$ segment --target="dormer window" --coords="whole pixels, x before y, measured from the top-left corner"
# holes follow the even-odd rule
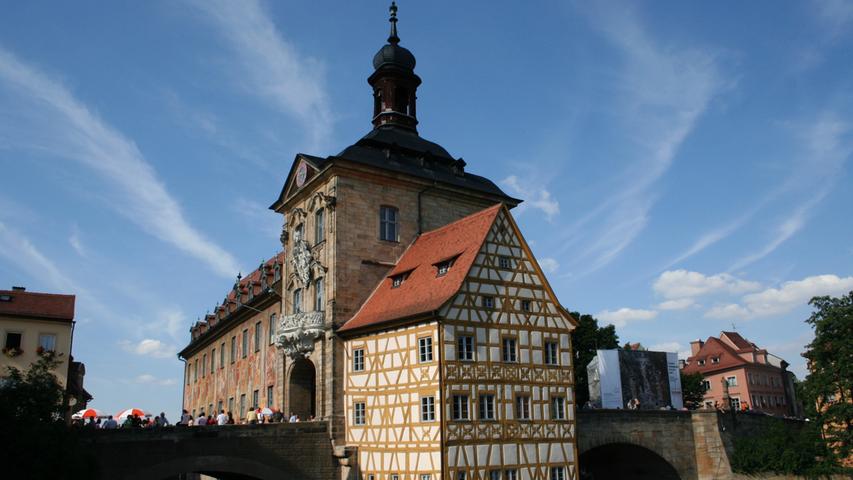
[[[701,359],[697,361],[698,365],[700,366],[704,366],[706,362],[705,361],[704,359]]]
[[[719,364],[720,360],[720,358],[718,357],[712,357],[711,359],[711,363],[714,364]]]
[[[436,264],[437,270],[437,276],[441,276],[446,275],[452,265],[453,261],[451,260],[446,260],[448,261],[443,261]]]
[[[409,272],[405,272],[392,276],[391,279],[391,284],[392,288],[397,288],[401,286],[403,282],[408,278]]]

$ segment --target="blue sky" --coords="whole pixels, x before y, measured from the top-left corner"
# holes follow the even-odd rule
[[[526,202],[514,212],[564,305],[617,325],[621,339],[683,353],[691,340],[732,328],[789,361],[797,375],[804,375],[803,347],[810,339],[807,299],[818,294],[838,295],[853,290],[853,191],[850,171],[853,131],[853,3],[843,1],[686,3],[682,2],[414,2],[400,1],[400,37],[418,58],[420,133]],[[87,364],[87,387],[96,397],[93,405],[111,412],[134,405],[175,416],[180,404],[182,367],[174,353],[188,342],[188,326],[224,296],[238,271],[249,271],[278,250],[279,217],[270,211],[295,153],[335,154],[370,130],[372,57],[387,38],[387,2],[236,2],[200,1],[31,3],[5,8],[0,26],[0,286],[77,294],[76,357]]]

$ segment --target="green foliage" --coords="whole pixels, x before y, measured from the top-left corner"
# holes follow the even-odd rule
[[[682,390],[683,401],[686,408],[690,410],[695,410],[701,408],[703,405],[705,390],[703,386],[703,377],[701,373],[686,374],[682,371],[680,371],[680,375]]]
[[[824,436],[828,445],[832,446],[835,454],[843,458],[853,455],[853,369],[853,291],[838,298],[826,296],[813,298],[809,303],[816,309],[806,322],[814,328],[815,338],[808,346],[803,356],[808,359],[810,372],[803,384],[802,391],[807,408],[816,407],[812,411],[818,424],[824,427]]]
[[[10,367],[4,379],[0,380],[0,426],[0,461],[3,478],[53,478],[57,479],[94,478],[94,461],[85,454],[78,445],[77,432],[69,428],[62,417],[63,391],[52,371],[59,362],[54,354],[45,354],[25,372]]]
[[[734,454],[731,459],[731,464],[734,471],[739,473],[754,474],[765,472],[773,472],[779,474],[801,475],[810,478],[817,478],[845,471],[833,462],[820,435],[820,426],[810,422],[803,424],[801,429],[780,421],[755,436],[736,438],[734,442]]]
[[[599,327],[597,320],[590,315],[571,311],[571,315],[579,321],[579,326],[572,332],[572,343],[574,354],[576,404],[582,406],[589,400],[588,379],[586,367],[595,355],[597,349],[614,349],[619,347],[618,338],[614,326]]]

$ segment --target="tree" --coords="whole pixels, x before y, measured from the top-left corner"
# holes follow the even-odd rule
[[[579,324],[572,333],[572,341],[574,352],[574,361],[576,404],[583,406],[589,399],[587,366],[596,354],[596,349],[614,349],[619,347],[618,338],[614,326],[599,327],[597,320],[590,315],[571,312],[572,317],[578,319]]]
[[[7,374],[0,382],[0,445],[4,445],[0,452],[3,478],[95,478],[94,460],[81,449],[77,440],[77,432],[67,427],[62,415],[63,390],[52,371],[60,362],[53,353],[46,353],[25,372],[9,366]]]
[[[815,336],[803,356],[808,360],[809,374],[804,382],[804,390],[807,396],[804,400],[815,405],[816,420],[821,425],[828,445],[834,448],[840,458],[849,458],[853,452],[853,372],[853,291],[838,298],[826,296],[812,298],[809,304],[816,308],[806,322],[813,327]]]
[[[686,408],[690,410],[695,410],[701,408],[703,405],[705,389],[703,385],[704,376],[700,373],[686,374],[682,371],[680,371],[680,375],[683,401]]]

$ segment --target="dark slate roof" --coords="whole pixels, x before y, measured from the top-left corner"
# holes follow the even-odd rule
[[[392,126],[382,126],[371,131],[354,144],[348,147],[330,160],[337,158],[411,175],[462,188],[477,190],[500,198],[510,205],[517,205],[521,201],[509,196],[490,180],[464,171],[465,161],[455,159],[441,146],[422,138],[416,133],[405,129]]]

